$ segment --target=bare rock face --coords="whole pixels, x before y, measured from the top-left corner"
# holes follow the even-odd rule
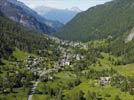
[[[125,41],[126,43],[132,41],[134,38],[134,28],[133,28]]]
[[[57,22],[47,20],[38,15],[38,14],[24,4],[16,0],[0,0],[0,10],[4,15],[5,16],[11,19],[12,20],[22,24],[24,26],[35,30],[39,32],[44,33],[50,34],[51,33],[56,32],[57,29],[58,31],[58,28],[62,27],[62,24]],[[60,27],[57,27],[58,26]]]

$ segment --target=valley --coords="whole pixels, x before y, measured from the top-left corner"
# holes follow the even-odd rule
[[[44,8],[37,3],[41,3],[41,1],[37,1],[31,2],[28,0],[26,1],[31,3],[33,6],[37,4],[39,11],[35,12],[32,7],[30,8],[23,3],[19,0],[0,0],[0,100],[134,100],[134,12],[134,0],[113,0],[109,2],[99,5],[92,7],[85,11],[80,11],[76,6],[72,11],[57,9],[52,7]],[[61,2],[55,0],[55,2],[65,3],[68,4],[68,2]],[[49,11],[48,15],[44,15],[48,9]],[[58,12],[59,16],[56,18],[55,16]],[[49,20],[49,18],[52,19],[54,18],[55,21]],[[79,4],[84,1],[79,0]],[[66,15],[71,14],[70,18]],[[37,13],[42,13],[42,16],[41,16]],[[50,17],[47,19],[44,17],[46,16]],[[72,20],[69,23],[68,20]],[[65,23],[64,27],[62,23]],[[62,13],[62,16],[59,14]]]
[[[133,92],[134,93],[133,79],[134,75],[133,70],[133,64],[129,64],[125,65],[121,64],[122,60],[122,57],[117,57],[103,51],[101,50],[108,46],[107,40],[90,42],[85,43],[77,42],[72,42],[60,40],[56,38],[50,38],[57,44],[57,48],[53,48],[58,52],[55,56],[55,52],[52,51],[38,50],[38,55],[32,54],[25,52],[21,51],[17,48],[12,55],[17,59],[12,61],[12,59],[8,60],[2,60],[3,65],[1,65],[1,72],[0,76],[5,80],[1,81],[3,84],[1,92],[0,99],[5,100],[15,100],[13,99],[22,100],[69,100],[67,99],[76,100],[93,100],[97,99],[116,100],[134,100]],[[20,83],[18,83],[18,77],[20,78]],[[9,85],[5,84],[10,81]],[[54,54],[55,58],[51,58]],[[109,78],[109,81],[105,79],[105,78]],[[41,56],[47,54],[47,56]],[[22,84],[19,86],[17,85]]]

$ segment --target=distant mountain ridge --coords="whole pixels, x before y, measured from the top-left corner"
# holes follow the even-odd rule
[[[82,11],[77,7],[74,7],[70,9],[60,9],[47,7],[41,6],[36,8],[35,7],[35,11],[39,13],[39,14],[45,18],[52,20],[56,20],[61,22],[62,23],[66,24],[68,22],[74,17],[76,17],[74,16],[80,12]]]
[[[7,17],[13,20],[14,21],[21,23],[23,26],[33,29],[39,32],[49,34],[55,32],[64,25],[62,24],[61,23],[57,21],[53,21],[45,19],[39,15],[34,11],[28,7],[24,4],[16,0],[1,0],[0,3],[0,11]]]
[[[113,1],[100,5],[90,8],[86,11],[80,13],[66,25],[55,35],[62,39],[73,40],[87,41],[92,40],[99,39],[103,39],[108,37],[111,36],[114,38],[118,37],[119,36],[123,33],[130,31],[134,26],[134,0],[113,0]]]

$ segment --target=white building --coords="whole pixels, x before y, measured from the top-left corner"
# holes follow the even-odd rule
[[[100,85],[104,86],[110,84],[111,80],[111,77],[100,77]]]

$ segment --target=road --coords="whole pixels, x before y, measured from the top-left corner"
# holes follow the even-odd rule
[[[38,83],[41,81],[37,80],[39,81],[36,81],[30,91],[31,92],[28,97],[28,100],[32,100],[33,95],[35,92],[35,90],[38,85]]]
[[[32,100],[33,94],[34,94],[39,82],[41,81],[39,80],[40,78],[36,81],[35,82],[30,90],[30,94],[28,96],[28,100]],[[44,70],[40,75],[40,77],[48,73],[50,73],[48,72],[52,69],[47,70],[45,68]]]

